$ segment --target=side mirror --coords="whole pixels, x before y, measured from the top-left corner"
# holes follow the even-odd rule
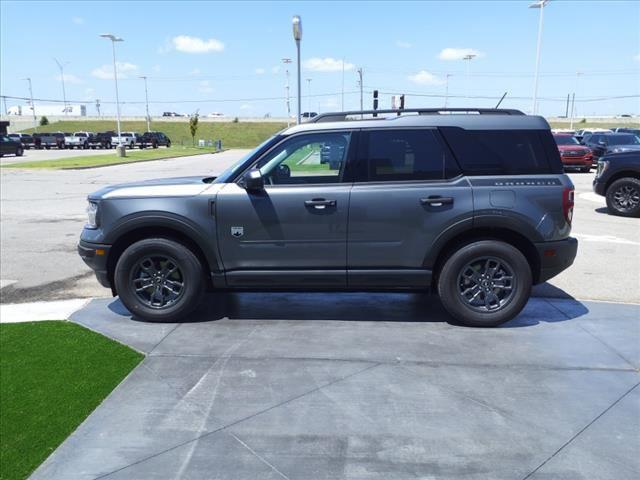
[[[252,169],[244,175],[243,179],[244,181],[244,188],[248,191],[260,191],[264,189],[264,180],[261,173],[259,169]]]

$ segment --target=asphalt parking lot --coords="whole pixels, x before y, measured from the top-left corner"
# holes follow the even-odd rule
[[[342,294],[338,302],[332,294],[212,294],[205,307],[183,324],[151,324],[133,321],[118,300],[98,299],[72,317],[74,321],[147,353],[145,360],[39,468],[31,479],[205,479],[449,479],[637,479],[640,475],[640,371],[640,306],[556,299],[532,299],[518,318],[498,329],[475,329],[449,325],[437,298],[411,294]]]

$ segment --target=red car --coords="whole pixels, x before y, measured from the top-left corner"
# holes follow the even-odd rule
[[[577,139],[570,135],[566,134],[555,134],[554,138],[557,144],[563,166],[567,169],[578,169],[582,172],[588,173],[592,167],[593,161],[593,155],[591,150],[587,147],[580,144]]]

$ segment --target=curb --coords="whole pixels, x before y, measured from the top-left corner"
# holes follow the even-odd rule
[[[91,298],[83,298],[79,299],[74,299],[46,302],[36,302],[17,304],[0,304],[0,324],[52,320],[67,320],[73,313],[82,308],[91,301]]]

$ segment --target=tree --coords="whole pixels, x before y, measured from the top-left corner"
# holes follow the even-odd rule
[[[42,116],[39,122],[40,127],[41,126],[44,126],[49,125],[49,121],[47,117],[46,116]]]
[[[192,137],[192,143],[194,147],[195,145],[195,136],[197,132],[198,126],[198,119],[199,115],[197,110],[193,115],[190,116],[189,121],[189,125],[190,133]]]

